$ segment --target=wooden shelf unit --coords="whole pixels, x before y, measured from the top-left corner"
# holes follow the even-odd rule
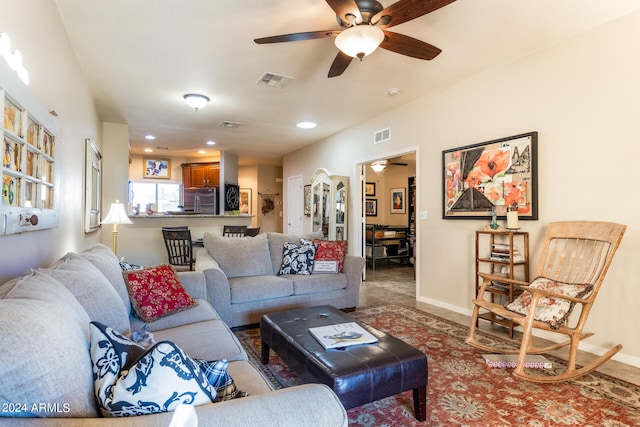
[[[476,231],[475,246],[475,292],[476,298],[486,297],[478,295],[483,279],[477,274],[481,272],[501,275],[507,278],[529,282],[529,232],[511,231]],[[503,286],[491,286],[487,288],[491,301],[495,302],[497,298],[506,299],[505,304],[512,302],[521,292],[515,285],[504,282]],[[510,321],[497,317],[492,312],[480,313],[479,318],[508,328],[510,337],[513,338],[514,324]],[[494,258],[494,245],[501,245],[506,251],[504,260]],[[514,256],[514,249],[517,249],[521,257],[517,261]]]
[[[371,262],[372,269],[375,270],[376,260],[397,260],[410,262],[409,232],[409,228],[405,227],[378,225],[366,225],[366,243],[367,249],[366,260]],[[389,246],[397,247],[395,253],[389,253]],[[377,254],[377,248],[383,249],[384,254]],[[394,233],[391,237],[390,233]]]

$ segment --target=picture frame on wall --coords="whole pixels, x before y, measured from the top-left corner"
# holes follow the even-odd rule
[[[366,182],[365,185],[365,196],[375,196],[376,190],[376,184],[373,182]]]
[[[395,188],[391,189],[391,201],[390,199],[391,213],[394,214],[406,214],[406,188]]]
[[[143,158],[143,178],[164,179],[171,179],[171,166],[170,159],[160,158]]]
[[[252,193],[251,195],[252,190],[249,188],[241,188],[239,191],[239,209],[241,214],[251,214],[252,210]]]
[[[304,186],[304,215],[307,216],[311,216],[312,196],[311,189],[311,185],[309,184]]]
[[[490,219],[495,211],[497,217],[505,218],[508,207],[517,209],[519,219],[530,220],[538,220],[537,146],[538,136],[536,131],[442,151],[443,185],[443,200],[442,211],[443,219]]]
[[[377,199],[366,199],[365,204],[365,215],[368,216],[377,216]]]

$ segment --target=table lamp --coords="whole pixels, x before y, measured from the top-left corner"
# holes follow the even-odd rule
[[[113,250],[114,254],[117,254],[117,224],[134,224],[129,218],[126,212],[123,204],[116,200],[115,203],[111,203],[111,205],[106,217],[102,220],[101,224],[113,224]]]

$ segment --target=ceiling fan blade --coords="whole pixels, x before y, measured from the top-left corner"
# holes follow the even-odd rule
[[[362,23],[362,18],[359,7],[354,0],[326,0],[329,6],[333,9],[336,14],[343,22],[347,23],[351,22],[346,15],[354,15],[356,23]]]
[[[286,42],[298,41],[334,37],[336,36],[342,31],[338,30],[327,30],[321,31],[304,32],[280,35],[260,38],[254,39],[254,43],[260,44]]]
[[[386,16],[391,18],[388,22],[382,21],[379,26],[381,28],[388,28],[409,21],[427,14],[447,5],[456,0],[400,0],[376,14],[371,20],[372,23],[376,23]]]
[[[328,76],[330,78],[334,77],[339,76],[344,72],[354,58],[345,54],[341,51],[339,51],[332,64],[329,71]]]
[[[393,52],[412,57],[425,60],[430,60],[434,58],[442,52],[441,49],[420,40],[401,34],[388,31],[384,31],[385,35],[385,38],[380,47]]]

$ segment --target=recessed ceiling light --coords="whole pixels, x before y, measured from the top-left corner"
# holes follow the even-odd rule
[[[295,126],[301,129],[312,129],[316,127],[318,125],[314,122],[308,121],[304,121],[297,123]]]
[[[199,150],[198,153],[201,154],[206,154],[206,151],[204,150]]]
[[[154,140],[157,138],[153,135],[149,134],[145,136],[145,139],[150,140]]]
[[[154,151],[150,148],[146,148],[145,150],[144,148],[144,152],[150,153]]]
[[[210,140],[206,142],[206,144],[212,146],[216,144],[213,140]]]

